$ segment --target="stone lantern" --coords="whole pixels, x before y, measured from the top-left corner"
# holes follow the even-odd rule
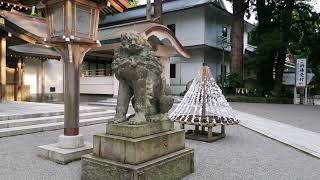
[[[79,106],[80,96],[79,73],[80,65],[85,55],[91,48],[99,46],[101,45],[97,39],[99,16],[100,1],[96,0],[48,0],[44,2],[46,10],[46,15],[48,26],[48,34],[45,41],[58,51],[64,64],[64,134],[59,136],[58,143],[42,146],[41,145],[39,155],[57,162],[64,164],[77,159],[80,159],[81,155],[90,153],[92,149],[92,145],[84,142],[83,136],[79,132]],[[103,1],[105,7],[110,5],[109,1]]]
[[[46,0],[48,27],[48,41],[57,44],[62,43],[64,44],[69,42],[76,43],[81,43],[96,44],[98,30],[99,14],[99,10],[98,5],[95,1],[87,0]]]

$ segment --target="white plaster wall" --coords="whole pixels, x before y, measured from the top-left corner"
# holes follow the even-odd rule
[[[45,93],[63,93],[63,62],[55,60],[47,60],[44,65],[45,65]],[[55,92],[50,92],[50,87],[55,87]]]
[[[176,78],[171,78],[170,86],[172,94],[179,94],[185,90],[186,84],[196,76],[202,66],[202,65],[204,61],[204,50],[202,49],[194,49],[196,50],[192,50],[188,51],[191,53],[191,58],[187,59],[182,57],[172,57],[171,60],[171,64],[176,64]]]
[[[63,63],[59,61],[55,60],[48,60],[44,63],[45,69],[45,93],[50,93],[50,87],[55,87],[56,91],[53,93],[63,93]],[[41,83],[40,70],[41,62],[39,59],[33,58],[35,59],[27,59],[23,62],[25,62],[24,83],[26,85],[30,85],[30,94],[32,95],[41,93]]]
[[[114,92],[114,76],[106,76],[104,77],[80,77],[80,93],[83,94],[113,94]]]
[[[176,28],[176,36],[183,46],[188,46],[199,45],[204,44],[205,24],[205,14],[204,7],[197,7],[199,8],[188,9],[164,14],[163,19],[163,23],[164,25],[175,24]]]
[[[219,11],[215,11],[212,9],[208,7],[206,7],[205,12],[205,44],[212,47],[216,47],[217,48],[222,49],[221,44],[217,43],[218,41],[217,37],[221,35],[223,27],[227,27],[228,31],[228,35],[227,39],[230,43],[231,41],[231,30],[232,24],[231,17],[229,16],[227,16]],[[230,46],[225,50],[229,51],[231,50]]]
[[[221,49],[222,49],[221,45],[217,42],[217,36],[220,36],[222,31],[223,26],[228,28],[228,41],[231,42],[231,35],[232,21],[231,16],[227,16],[227,15],[219,11],[215,11],[210,8],[211,7],[206,7],[205,10],[205,44],[209,46],[214,47]],[[244,49],[247,47],[248,43],[248,31],[252,30],[252,28],[249,28],[245,27],[244,38]],[[231,46],[230,46],[226,48],[227,51],[231,51]]]
[[[26,59],[25,62],[24,80],[24,82],[25,85],[30,85],[30,92],[31,94],[35,94],[40,93],[40,60],[36,59]]]

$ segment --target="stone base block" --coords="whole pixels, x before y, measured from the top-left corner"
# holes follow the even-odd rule
[[[174,123],[171,121],[160,121],[158,122],[150,123],[139,125],[129,125],[128,122],[116,124],[112,123],[108,123],[106,127],[106,134],[131,138],[137,138],[146,136],[159,133],[170,131],[174,130]]]
[[[73,161],[78,160],[80,160],[82,155],[88,154],[93,152],[92,151],[93,147],[92,144],[88,143],[85,142],[83,147],[72,149],[59,148],[58,143],[41,146],[38,147],[38,153],[37,151],[38,156],[43,158],[48,159],[60,164],[66,164]]]
[[[60,135],[58,141],[58,147],[61,148],[68,149],[72,149],[79,148],[84,146],[84,140],[83,135],[79,135],[81,134],[74,136],[70,136]]]
[[[210,137],[208,137],[208,133],[206,130],[205,132],[195,133],[194,130],[188,130],[186,133],[185,138],[188,139],[200,141],[207,142],[213,142],[223,138],[226,136],[225,133],[222,133],[212,132],[212,136]]]
[[[139,164],[159,157],[185,148],[185,135],[184,130],[175,130],[162,133],[155,134],[143,137],[137,138],[130,138],[124,137],[105,134],[95,135],[93,139],[93,154],[98,157],[104,158],[122,163],[129,164]]]
[[[182,178],[194,172],[194,163],[193,159],[194,155],[194,151],[191,149],[186,148],[186,149],[181,150],[161,157],[138,165],[132,165],[124,164],[93,156],[92,154],[83,156],[82,159],[82,180],[177,180]]]

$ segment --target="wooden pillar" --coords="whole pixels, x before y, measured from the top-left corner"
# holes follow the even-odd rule
[[[6,39],[3,37],[1,37],[0,40],[0,102],[2,101],[6,101]]]
[[[21,59],[19,59],[17,65],[17,77],[16,81],[17,79],[16,90],[16,101],[22,101],[22,87],[23,79],[22,81],[23,76],[22,71],[22,63]]]
[[[163,80],[165,80],[167,86],[169,87],[170,85],[170,58],[168,57],[160,57],[160,63],[162,64],[163,70],[161,76]]]
[[[62,48],[60,49],[62,57],[64,64],[64,136],[74,136],[79,135],[79,114],[80,92],[80,65],[83,59],[85,54],[90,48],[86,47],[82,47],[81,45],[77,44],[69,44],[67,48]]]
[[[162,24],[162,0],[154,0],[154,14],[156,19],[156,23],[157,22],[161,24]]]
[[[151,20],[151,10],[152,12],[151,0],[147,0],[146,9],[146,18],[147,20]]]
[[[45,100],[45,65],[44,67],[45,60],[41,60],[40,71],[40,78],[41,94],[41,102],[44,102]]]

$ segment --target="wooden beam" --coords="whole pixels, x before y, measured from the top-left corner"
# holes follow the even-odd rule
[[[157,22],[161,24],[162,24],[162,0],[154,0],[154,14],[156,19],[156,23]]]
[[[126,9],[122,7],[114,0],[109,0],[110,3],[113,8],[115,8],[118,12],[122,12]]]
[[[1,37],[0,40],[0,101],[5,101],[6,99],[6,39],[3,37]]]
[[[41,92],[41,102],[44,102],[45,100],[45,69],[44,62],[46,61],[42,60],[41,59],[40,72],[40,76]]]

